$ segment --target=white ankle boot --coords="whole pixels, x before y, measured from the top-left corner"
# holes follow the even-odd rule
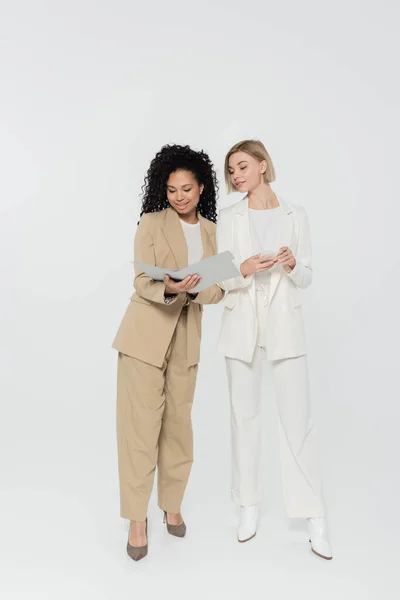
[[[253,538],[256,534],[258,521],[258,508],[256,504],[251,506],[240,506],[240,520],[237,534],[238,536],[238,541],[242,543],[248,541]]]
[[[328,533],[327,522],[325,518],[308,518],[309,528],[309,533],[312,552],[318,556],[327,560],[332,560],[332,552],[329,540]]]

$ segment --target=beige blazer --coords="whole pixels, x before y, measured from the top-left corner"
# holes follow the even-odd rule
[[[183,306],[186,300],[186,294],[180,294],[169,304],[164,303],[165,286],[163,282],[155,282],[139,269],[135,267],[134,292],[113,343],[113,348],[122,353],[159,367],[162,365]],[[135,261],[157,266],[163,268],[180,269],[187,266],[188,258],[187,245],[179,217],[171,207],[159,212],[144,214],[141,218],[135,237],[134,249]],[[201,327],[203,304],[218,303],[223,297],[224,293],[219,286],[215,285],[202,291],[189,303],[187,318],[188,349],[187,364],[191,366],[199,363],[200,355]],[[200,227],[203,246],[203,259],[216,254],[216,225],[199,214]]]

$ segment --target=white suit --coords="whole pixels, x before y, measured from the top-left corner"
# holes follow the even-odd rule
[[[324,517],[324,509],[317,460],[315,434],[310,415],[305,339],[301,307],[301,289],[307,287],[312,281],[310,234],[306,214],[303,208],[287,204],[279,199],[282,213],[279,235],[279,247],[288,246],[296,257],[296,266],[290,273],[276,265],[270,272],[268,302],[261,304],[256,289],[255,276],[239,277],[222,282],[220,286],[227,292],[223,302],[225,306],[218,346],[226,359],[231,405],[231,417],[233,452],[233,469],[232,496],[237,503],[245,506],[258,503],[260,499],[259,466],[261,426],[260,419],[261,379],[264,358],[271,361],[277,396],[283,479],[287,511],[290,517]],[[236,204],[220,211],[217,229],[217,252],[231,250],[237,266],[254,254],[250,232],[248,200],[247,196]],[[260,326],[266,329],[260,337]],[[265,344],[260,344],[259,339],[265,339]]]

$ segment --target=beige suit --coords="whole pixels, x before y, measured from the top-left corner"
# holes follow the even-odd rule
[[[155,469],[158,465],[158,495],[160,508],[171,513],[179,512],[193,460],[191,413],[200,352],[202,305],[220,302],[224,292],[216,285],[201,292],[185,307],[187,294],[178,294],[169,305],[164,302],[165,283],[153,281],[140,270],[135,268],[135,290],[112,346],[119,351],[118,367],[117,421],[119,469],[121,501],[121,517],[142,522],[146,517],[148,503],[152,489]],[[135,237],[135,261],[171,269],[187,267],[187,245],[178,215],[171,207],[162,211],[143,215]],[[216,225],[199,215],[204,259],[216,253]]]

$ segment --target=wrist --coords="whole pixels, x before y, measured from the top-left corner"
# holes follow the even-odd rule
[[[292,264],[284,266],[284,269],[287,274],[289,274],[293,271],[296,266],[297,262],[295,258],[293,258],[293,260]]]
[[[165,285],[164,292],[164,297],[175,297],[178,293],[178,292],[167,285]]]
[[[244,278],[248,275],[247,271],[243,263],[240,266],[240,270],[241,274]]]

